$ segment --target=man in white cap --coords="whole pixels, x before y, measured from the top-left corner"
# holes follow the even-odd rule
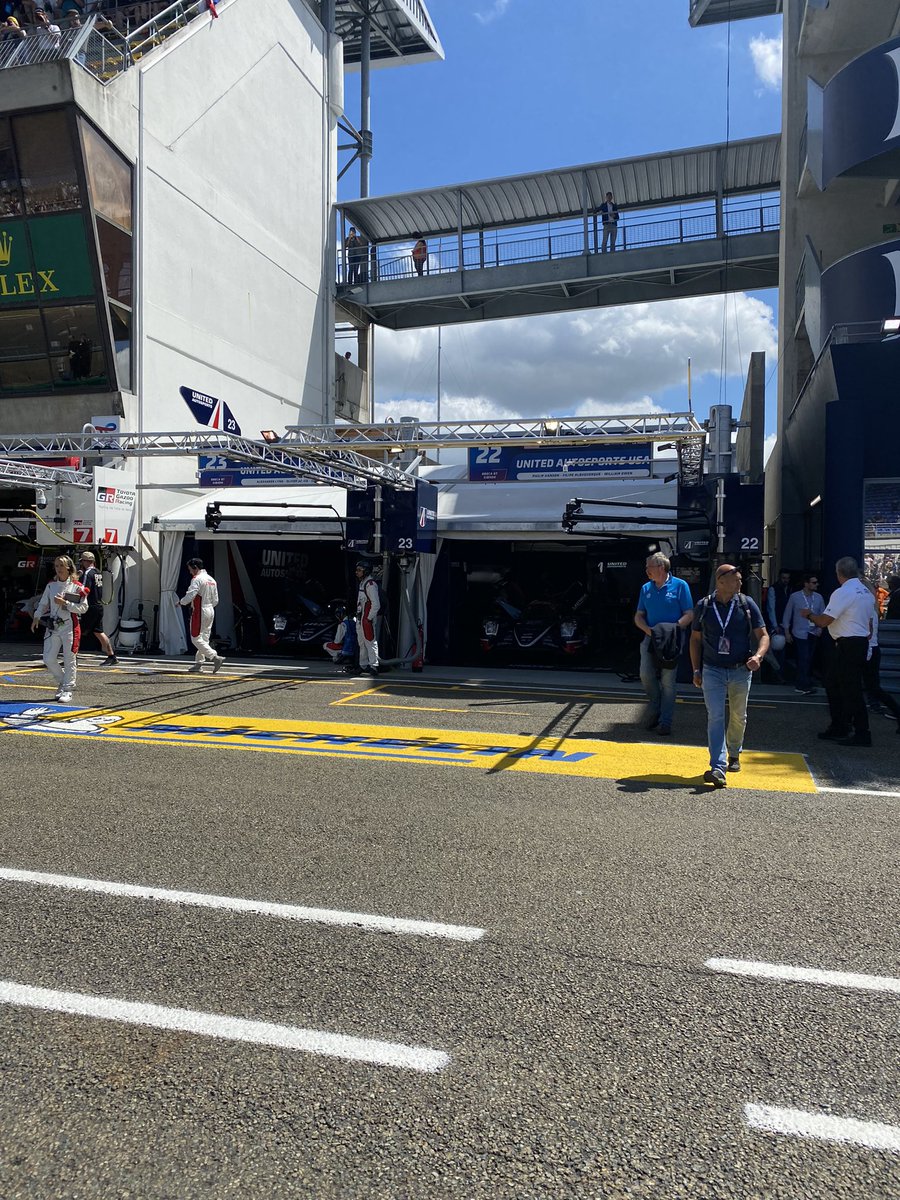
[[[88,610],[80,620],[82,640],[92,633],[96,637],[106,657],[101,666],[115,666],[118,662],[115,652],[109,638],[103,630],[102,573],[97,567],[94,553],[87,550],[80,553],[79,566],[81,573],[81,585],[87,590]]]

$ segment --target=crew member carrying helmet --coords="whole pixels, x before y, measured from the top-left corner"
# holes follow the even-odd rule
[[[374,676],[378,674],[379,666],[379,659],[377,637],[381,603],[380,589],[371,565],[361,560],[356,563],[355,571],[359,586],[357,605],[357,628],[359,647],[360,672]]]

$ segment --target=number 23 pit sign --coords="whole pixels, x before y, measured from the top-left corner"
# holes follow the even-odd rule
[[[599,479],[644,478],[651,475],[652,452],[651,443],[624,443],[609,446],[550,448],[497,447],[487,448],[470,448],[468,454],[468,480],[482,482],[594,480]]]

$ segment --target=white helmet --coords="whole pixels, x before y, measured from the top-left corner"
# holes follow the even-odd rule
[[[784,649],[786,642],[785,636],[780,633],[774,633],[770,639],[770,646],[774,651],[779,652]]]

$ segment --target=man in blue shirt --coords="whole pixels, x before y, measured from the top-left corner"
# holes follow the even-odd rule
[[[645,726],[648,730],[656,729],[663,736],[671,734],[676,697],[676,668],[662,669],[658,667],[652,653],[652,627],[664,623],[677,624],[682,630],[690,626],[693,616],[693,607],[689,587],[685,581],[670,574],[670,561],[662,552],[649,555],[646,561],[647,582],[641,587],[634,622],[644,635],[640,650],[640,679],[650,701]]]
[[[720,789],[726,785],[726,771],[738,772],[747,716],[747,705],[752,674],[758,670],[769,647],[769,635],[759,608],[752,599],[740,593],[742,578],[738,568],[726,563],[716,569],[714,593],[698,602],[694,615],[690,645],[694,686],[702,689],[707,710],[710,766],[703,779]],[[726,698],[729,710],[727,729],[725,719]]]

